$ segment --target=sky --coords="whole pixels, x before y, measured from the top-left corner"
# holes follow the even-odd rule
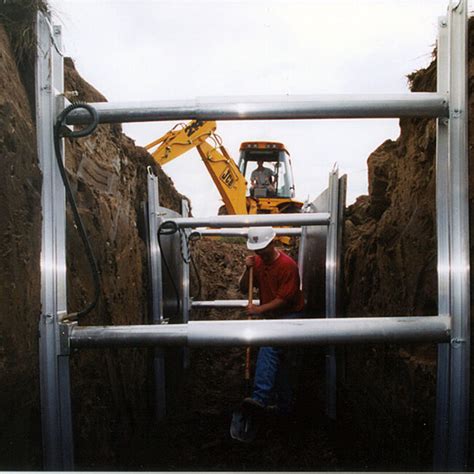
[[[49,0],[54,12],[54,23],[63,25],[63,51],[72,57],[80,74],[112,102],[139,101],[182,100],[219,96],[402,93],[408,92],[407,74],[429,65],[436,41],[438,16],[446,15],[448,0],[236,0],[148,0],[125,1]],[[333,120],[223,121],[217,123],[217,131],[230,155],[238,162],[239,144],[244,141],[263,140],[283,142],[291,155],[296,185],[296,197],[302,201],[315,199],[327,186],[329,173],[337,165],[340,174],[348,174],[347,204],[351,204],[359,196],[367,193],[367,157],[385,141],[399,137],[398,119]],[[191,198],[194,216],[215,216],[222,202],[197,152],[192,150],[163,167],[179,191]],[[123,124],[124,132],[142,147],[174,127],[176,122]]]

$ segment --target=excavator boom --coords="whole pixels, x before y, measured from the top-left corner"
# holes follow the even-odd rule
[[[194,120],[187,124],[179,124],[164,135],[146,146],[157,163],[163,166],[191,149],[196,148],[224,202],[226,214],[245,214],[295,212],[301,208],[302,203],[295,201],[290,193],[294,188],[291,183],[280,188],[285,192],[277,193],[275,189],[272,196],[257,195],[256,190],[251,196],[247,196],[247,184],[245,176],[245,166],[240,168],[225,149],[219,136],[215,133],[216,127],[216,121],[204,121]],[[244,162],[256,163],[260,159],[266,159],[275,166],[276,183],[278,186],[278,175],[287,176],[291,175],[291,165],[287,169],[287,173],[277,173],[283,168],[279,165],[290,160],[280,160],[279,152],[288,154],[282,144],[270,142],[246,142],[241,145],[241,151],[244,155]]]
[[[193,148],[198,146],[206,140],[214,135],[216,128],[216,121],[193,121],[186,125],[182,124],[177,124],[174,128],[161,137],[147,145],[145,147],[151,154],[157,162],[162,166],[173,160]]]
[[[246,181],[236,164],[222,144],[220,137],[215,132],[217,124],[213,121],[199,121],[193,120],[189,124],[175,127],[164,135],[146,146],[157,163],[163,166],[196,146],[202,160],[206,167],[223,200],[229,214],[247,214],[248,210],[246,194]]]

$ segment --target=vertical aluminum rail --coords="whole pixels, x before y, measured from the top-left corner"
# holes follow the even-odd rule
[[[59,174],[54,154],[53,127],[57,113],[57,105],[64,109],[64,102],[57,103],[58,94],[63,92],[63,59],[60,52],[61,44],[61,30],[59,26],[52,26],[49,17],[39,12],[37,18],[36,96],[36,112],[38,155],[43,176],[41,204],[43,217],[42,226],[41,268],[41,296],[42,310],[39,327],[40,336],[39,343],[43,455],[44,469],[50,471],[73,470],[73,437],[70,401],[69,356],[61,352],[59,318],[67,313],[65,228],[66,220],[64,187]]]
[[[161,324],[163,320],[163,299],[161,277],[162,272],[161,255],[157,237],[158,227],[157,217],[159,204],[159,196],[158,179],[149,166],[147,178],[148,203],[147,210],[148,220],[149,260],[151,281],[152,299],[152,320],[154,324]]]
[[[438,259],[437,263],[438,283],[438,315],[449,315],[450,288],[449,283],[450,252],[449,245],[449,198],[450,194],[449,179],[449,118],[437,118],[436,153],[436,202],[437,224],[437,247]],[[435,471],[442,471],[447,469],[447,450],[449,407],[449,378],[450,350],[449,343],[439,343],[438,347],[437,386],[435,432],[433,466]],[[447,17],[438,18],[437,69],[437,88],[438,92],[449,94],[449,53]]]
[[[182,233],[181,240],[182,252],[184,256],[182,268],[182,313],[183,323],[186,324],[189,322],[190,301],[190,272],[189,268],[190,258],[190,249],[188,245],[188,238],[191,232],[191,229],[181,229],[178,231]],[[188,370],[190,363],[190,352],[188,348],[184,347],[183,350],[183,368]],[[188,200],[183,199],[181,204],[182,216],[185,217],[189,217],[189,205]]]
[[[157,238],[158,226],[159,190],[158,183],[158,179],[153,173],[151,167],[149,167],[147,177],[148,203],[148,234],[149,247],[148,251],[149,259],[151,281],[152,303],[152,320],[153,324],[163,324],[163,302],[161,253]],[[154,400],[155,418],[158,422],[166,416],[166,393],[165,356],[164,349],[155,347],[153,359],[154,385]]]
[[[467,466],[469,409],[470,303],[469,258],[469,215],[468,186],[468,121],[467,62],[467,0],[451,1],[449,14],[450,56],[449,96],[450,102],[449,127],[449,174],[450,198],[449,202],[450,244],[450,292],[449,296],[452,331],[450,349],[450,387],[447,465],[449,470],[465,470]]]
[[[339,224],[338,219],[339,214],[338,210],[339,200],[339,187],[338,170],[331,172],[329,178],[328,201],[328,210],[331,217],[327,232],[326,251],[326,261],[325,265],[326,269],[325,294],[326,306],[326,318],[335,318],[337,315],[336,299],[337,295],[337,286],[338,250],[337,245],[338,241],[337,237]],[[334,420],[336,419],[337,389],[337,372],[336,351],[335,346],[331,345],[326,348],[326,413],[328,417]]]

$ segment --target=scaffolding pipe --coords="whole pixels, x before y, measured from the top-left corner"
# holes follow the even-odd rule
[[[241,215],[228,215],[204,217],[174,218],[165,220],[173,222],[180,228],[212,227],[225,228],[238,227],[261,226],[281,226],[288,225],[292,226],[315,225],[329,225],[330,213],[296,213],[294,214],[263,214]]]
[[[77,326],[72,328],[70,342],[72,348],[136,346],[181,346],[186,345],[192,347],[254,346],[271,345],[277,346],[370,343],[429,342],[445,342],[449,340],[450,330],[450,318],[446,316],[420,316],[416,317],[393,317],[329,319],[262,320],[254,321],[243,320],[235,321],[192,321],[187,324],[173,325],[121,326],[87,327]]]
[[[214,300],[212,301],[192,301],[191,305],[192,309],[202,309],[223,308],[245,308],[248,304],[248,300]],[[258,305],[260,304],[260,300],[253,300],[253,304]]]
[[[171,101],[167,100],[152,102],[107,103],[103,102],[90,104],[97,110],[100,123],[114,123],[185,120],[258,120],[281,119],[328,119],[373,118],[428,117],[448,117],[448,102],[446,94],[419,92],[403,94],[382,94],[352,95],[348,94],[322,95],[269,96],[199,98],[181,101]],[[68,115],[68,124],[82,124],[90,121],[90,116],[82,110],[77,110]]]
[[[192,238],[198,236],[214,236],[237,237],[247,237],[248,233],[248,228],[244,228],[242,229],[196,229],[191,232],[190,237]],[[276,236],[301,236],[301,228],[275,228]]]

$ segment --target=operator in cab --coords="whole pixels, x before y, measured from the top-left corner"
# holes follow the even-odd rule
[[[274,174],[271,169],[267,168],[263,166],[264,160],[258,160],[256,169],[252,171],[250,178],[251,184],[250,191],[252,196],[258,196],[258,190],[265,190],[268,196],[275,196],[275,185]]]
[[[249,228],[248,235],[247,248],[256,254],[245,258],[245,270],[240,279],[239,286],[242,292],[248,291],[249,281],[249,268],[253,266],[254,278],[253,283],[260,293],[260,305],[249,304],[247,308],[247,315],[270,319],[296,319],[304,317],[304,298],[300,286],[300,280],[298,267],[295,261],[275,246],[275,230],[270,227],[255,227]],[[287,347],[260,347],[257,358],[252,396],[242,401],[242,408],[251,412],[257,410],[267,410],[282,414],[289,414],[293,407],[293,389],[291,381],[291,361],[296,354]]]

